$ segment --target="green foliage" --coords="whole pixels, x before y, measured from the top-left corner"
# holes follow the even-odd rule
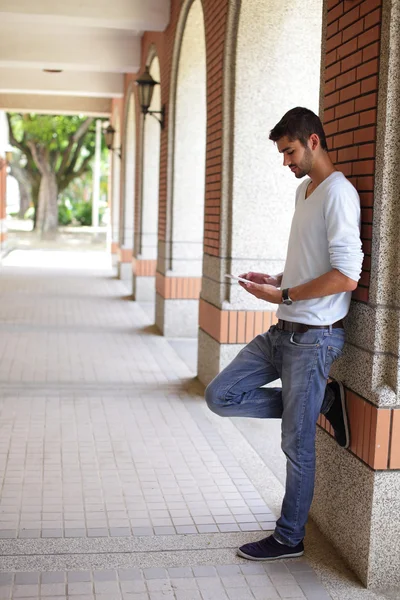
[[[75,220],[83,226],[92,226],[92,202],[82,202],[77,204],[76,203],[74,214],[75,212]]]
[[[73,219],[73,213],[71,209],[67,206],[64,204],[59,204],[58,207],[58,220],[59,224],[65,226],[71,224]]]
[[[71,138],[88,118],[80,116],[24,114],[11,113],[10,119],[15,139],[20,143],[24,143],[31,142],[45,146],[51,152],[63,153],[68,147]],[[93,153],[95,142],[95,122],[94,120],[85,136],[85,142],[83,148],[83,155]]]
[[[35,213],[35,208],[34,206],[30,206],[27,210],[24,215],[24,219],[26,220],[30,220],[34,219]]]

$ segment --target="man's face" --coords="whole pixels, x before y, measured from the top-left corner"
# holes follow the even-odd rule
[[[299,140],[290,141],[286,135],[277,141],[277,145],[279,152],[283,154],[283,165],[288,166],[295,175],[296,178],[301,178],[309,174],[313,165],[313,153],[310,146],[304,147]]]

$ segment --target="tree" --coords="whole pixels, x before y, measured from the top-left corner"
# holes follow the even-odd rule
[[[7,114],[10,132],[10,143],[21,151],[26,157],[26,169],[30,174],[31,181],[38,175],[40,179],[35,220],[36,226],[43,235],[52,236],[56,234],[58,225],[58,195],[76,178],[80,176],[90,169],[90,163],[95,151],[95,134],[94,119],[75,116],[62,116],[27,114]]]
[[[20,152],[15,151],[13,154],[12,161],[10,165],[10,175],[14,177],[18,182],[20,195],[20,207],[19,214],[20,218],[23,218],[28,208],[33,204],[35,209],[35,216],[37,207],[40,183],[41,176],[37,168],[33,167],[33,169],[28,167],[26,157]]]

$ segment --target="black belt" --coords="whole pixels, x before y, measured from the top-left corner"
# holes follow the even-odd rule
[[[334,328],[344,328],[343,320],[339,320],[331,325],[323,325],[321,326],[304,324],[300,323],[287,321],[279,319],[276,327],[280,330],[289,332],[294,333],[304,333],[311,329],[323,329],[331,327]]]

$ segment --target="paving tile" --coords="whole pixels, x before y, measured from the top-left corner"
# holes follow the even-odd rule
[[[162,568],[152,567],[154,568],[145,568],[143,571],[144,578],[147,580],[156,579],[167,579],[168,575],[166,569]]]
[[[63,583],[46,583],[41,585],[40,590],[40,594],[45,597],[64,596],[66,595],[66,588],[67,586]]]
[[[93,592],[93,584],[90,582],[77,582],[75,583],[68,583],[67,590],[68,591],[68,595],[73,596],[77,595],[90,594]]]
[[[90,571],[69,571],[67,574],[67,579],[68,583],[89,582],[92,580],[92,575]]]
[[[39,573],[31,572],[19,572],[15,574],[15,584],[17,585],[34,584],[38,584],[39,582]]]
[[[197,578],[206,577],[217,577],[217,573],[215,568],[211,566],[194,566],[193,569],[194,576]]]

